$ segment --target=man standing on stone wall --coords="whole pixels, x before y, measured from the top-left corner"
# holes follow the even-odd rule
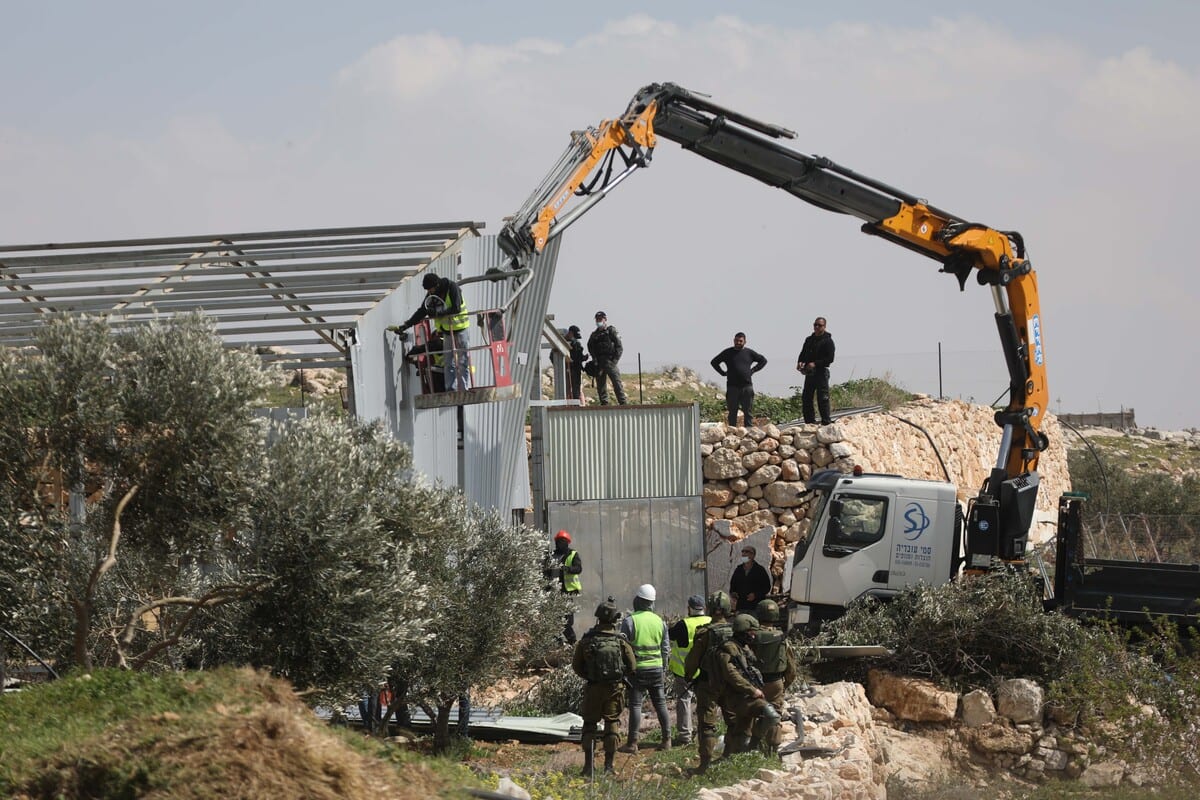
[[[826,319],[818,316],[813,324],[813,333],[806,338],[797,360],[796,369],[805,376],[802,393],[803,420],[809,424],[815,423],[814,394],[820,411],[820,420],[822,425],[832,424],[829,394],[830,365],[834,362],[835,350],[834,343],[826,328]]]
[[[623,352],[623,346],[616,329],[609,325],[605,311],[597,311],[595,315],[595,329],[589,337],[587,348],[596,370],[595,376],[599,405],[609,405],[608,398],[607,382],[611,381],[618,405],[627,405],[627,398],[619,372],[618,363]]]
[[[725,349],[710,361],[713,368],[727,380],[726,399],[729,426],[736,425],[738,410],[742,411],[745,426],[752,426],[752,409],[754,394],[752,375],[763,368],[768,361],[765,357],[746,346],[746,334],[740,331],[734,335],[733,346]]]

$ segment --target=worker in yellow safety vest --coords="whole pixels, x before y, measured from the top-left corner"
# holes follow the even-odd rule
[[[554,537],[554,549],[546,554],[543,569],[544,577],[549,581],[548,590],[553,590],[556,586],[566,595],[577,596],[582,590],[582,582],[580,576],[582,569],[582,561],[577,551],[571,548],[572,537],[567,530],[559,530]],[[576,635],[574,629],[574,606],[565,614],[563,638],[567,644],[576,644]]]
[[[705,611],[705,598],[701,595],[694,595],[689,598],[687,605],[687,616],[681,619],[669,628],[671,648],[669,667],[673,677],[676,700],[677,735],[673,743],[677,745],[687,745],[692,741],[694,732],[692,722],[692,704],[695,698],[692,685],[699,672],[698,668],[691,674],[686,674],[684,664],[694,644],[697,629],[710,623],[712,619]]]
[[[619,748],[620,752],[637,753],[643,696],[648,693],[657,716],[662,736],[659,750],[670,750],[672,745],[670,722],[666,703],[664,679],[666,666],[670,656],[670,649],[666,623],[653,610],[656,593],[655,586],[643,583],[638,589],[633,601],[634,612],[622,621],[621,631],[632,644],[637,662],[637,668],[633,678],[629,706],[630,712],[628,737],[625,745]]]
[[[435,329],[443,334],[443,351],[446,355],[445,374],[446,390],[451,391],[466,391],[470,385],[468,351],[469,312],[459,285],[449,278],[442,278],[432,273],[426,273],[422,280],[422,287],[427,291],[427,296],[418,309],[402,324],[391,329],[401,333],[426,318],[431,319]]]

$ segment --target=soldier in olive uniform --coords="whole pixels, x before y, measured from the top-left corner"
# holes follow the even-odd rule
[[[755,644],[755,652],[763,679],[763,692],[765,698],[782,718],[784,713],[783,699],[786,689],[796,680],[798,669],[794,656],[787,645],[786,636],[778,627],[780,611],[777,602],[770,600],[764,600],[755,608],[760,627]],[[760,743],[766,748],[768,753],[777,752],[782,742],[782,729],[775,725],[772,737]],[[756,736],[751,743],[752,750],[760,745]]]
[[[721,645],[716,655],[718,680],[721,686],[720,701],[723,709],[732,715],[733,721],[726,733],[724,757],[747,751],[750,745],[752,733],[764,739],[776,735],[771,729],[778,727],[780,717],[764,697],[762,673],[758,670],[754,646],[760,623],[749,614],[738,614],[732,621],[733,638]]]
[[[594,742],[600,720],[604,721],[603,742],[605,772],[612,772],[615,754],[620,737],[619,726],[620,717],[624,709],[625,683],[636,671],[636,657],[631,645],[616,629],[621,615],[612,597],[596,608],[597,624],[578,641],[573,652],[572,667],[575,673],[587,682],[584,690],[581,712],[584,722],[581,742],[585,760],[582,772],[583,776],[592,776],[594,769]]]
[[[704,774],[711,762],[717,744],[718,699],[720,691],[715,672],[715,662],[716,642],[730,637],[732,633],[727,617],[731,610],[731,601],[729,595],[721,590],[710,594],[706,601],[706,609],[711,618],[710,624],[701,627],[697,630],[693,645],[684,663],[684,674],[697,674],[693,684],[696,697],[696,721],[698,733],[699,766],[689,771],[694,775]]]

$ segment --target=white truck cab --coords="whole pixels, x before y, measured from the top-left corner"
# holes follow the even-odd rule
[[[962,565],[963,512],[952,484],[883,474],[852,475],[825,469],[808,480],[808,490],[819,492],[808,538],[796,545],[790,579],[788,623],[814,632],[823,622],[841,615],[850,602],[863,595],[888,597],[917,582],[938,585],[949,581]]]

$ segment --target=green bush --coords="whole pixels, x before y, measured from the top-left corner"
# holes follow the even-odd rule
[[[829,624],[819,637],[820,644],[880,644],[893,652],[881,665],[901,673],[925,677],[960,688],[987,686],[1002,678],[1025,677],[1045,682],[1078,669],[1081,652],[1088,648],[1092,634],[1075,621],[1059,614],[1046,614],[1028,577],[1010,573],[996,573],[935,587],[921,584],[908,587],[888,603],[868,598],[852,605],[845,616]]]
[[[891,409],[911,399],[914,395],[890,382],[890,374],[879,378],[872,377],[852,380],[832,386],[829,391],[832,410],[878,406]],[[777,424],[803,419],[802,386],[791,386],[792,394],[787,397],[776,397],[757,393],[754,402],[754,416],[768,418]],[[701,418],[707,421],[723,421],[728,417],[724,397],[699,398]],[[659,402],[671,402],[664,399],[665,395],[659,397]]]
[[[545,673],[522,695],[505,709],[507,713],[519,716],[555,715],[567,712],[579,713],[579,709],[584,683],[568,665],[559,667]]]

